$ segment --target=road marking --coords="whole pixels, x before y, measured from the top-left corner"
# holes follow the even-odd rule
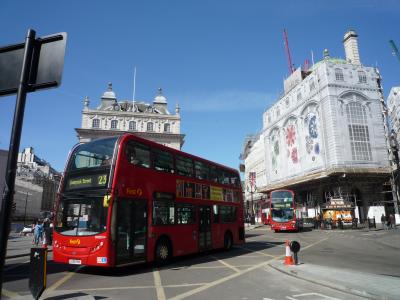
[[[169,299],[170,300],[180,300],[194,295],[211,288],[218,285],[247,273],[262,267],[265,266],[269,265],[271,261],[277,260],[284,257],[286,255],[281,255],[279,256],[274,258],[258,264],[254,266],[236,273],[230,275],[202,286],[187,292],[181,294]],[[326,238],[321,240],[307,246],[303,248],[303,251],[328,239],[329,237]]]
[[[251,252],[254,253],[258,253],[264,256],[276,258],[278,256],[269,254],[256,250],[253,250],[249,248],[241,246],[241,248]]]
[[[48,288],[47,291],[51,292],[53,291],[66,282],[73,276],[76,274],[76,270],[77,271],[84,267],[85,266],[81,266],[77,268],[68,272],[66,275],[57,281]]]
[[[214,259],[215,259],[215,260],[229,268],[238,273],[239,271],[240,273],[240,270],[234,266],[233,266],[222,260],[221,260],[218,258],[212,255],[209,256]]]
[[[5,288],[2,288],[1,295],[2,295],[9,298],[13,298],[20,297],[20,295],[18,293],[4,289]]]
[[[219,285],[227,281],[252,271],[258,268],[268,265],[271,261],[275,260],[276,259],[272,259],[265,262],[257,264],[252,267],[245,270],[243,270],[220,279],[206,284],[206,285],[200,287],[187,292],[183,293],[172,298],[169,299],[171,300],[178,300],[186,298],[215,286]]]
[[[154,282],[156,290],[157,295],[157,299],[160,300],[166,300],[166,298],[165,294],[164,289],[161,283],[161,279],[160,275],[159,270],[155,269],[153,271]]]
[[[294,295],[292,296],[297,298],[300,297],[306,297],[313,296],[322,297],[323,299],[338,300],[340,299],[324,295],[319,293],[314,293],[314,292],[312,293],[307,293],[296,295]]]

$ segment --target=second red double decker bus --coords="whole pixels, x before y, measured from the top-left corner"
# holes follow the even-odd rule
[[[303,227],[303,223],[302,218],[298,216],[298,212],[296,208],[295,196],[293,190],[285,190],[275,190],[270,192],[270,203],[271,207],[270,211],[271,217],[270,223],[271,225],[271,229],[276,232],[281,231],[300,231]]]
[[[68,159],[59,191],[58,207],[56,214],[53,249],[54,261],[61,263],[109,267],[149,261],[165,262],[171,257],[218,248],[230,249],[232,245],[244,243],[244,227],[242,194],[239,173],[235,170],[141,138],[131,134],[125,134],[121,136],[94,140],[84,144],[79,144],[73,148]]]

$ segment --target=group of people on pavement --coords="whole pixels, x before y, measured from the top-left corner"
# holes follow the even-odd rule
[[[393,214],[387,215],[382,214],[381,218],[382,228],[386,230],[395,228],[396,226],[395,216]]]
[[[32,225],[33,229],[34,236],[33,234],[33,239],[32,243],[36,246],[37,246],[41,243],[45,242],[47,244],[51,244],[52,242],[52,233],[51,235],[52,228],[52,224],[48,218],[47,218],[43,220],[39,220],[35,221]]]

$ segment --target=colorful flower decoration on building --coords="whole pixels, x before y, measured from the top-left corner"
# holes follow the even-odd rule
[[[288,147],[290,147],[294,145],[296,137],[296,134],[294,125],[290,125],[287,127],[286,134],[286,140]]]
[[[298,163],[298,154],[297,149],[295,146],[292,150],[291,157],[293,163]]]
[[[314,115],[310,118],[309,123],[309,134],[311,138],[316,139],[318,137],[317,124],[316,116]]]

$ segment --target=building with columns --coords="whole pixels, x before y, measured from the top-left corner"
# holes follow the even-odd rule
[[[142,137],[176,149],[180,150],[184,142],[184,135],[180,133],[180,124],[181,120],[180,113],[180,108],[178,103],[175,108],[175,114],[171,114],[168,109],[167,99],[163,94],[161,88],[151,104],[141,101],[132,101],[126,100],[118,101],[115,93],[112,88],[112,84],[110,82],[107,89],[100,98],[100,105],[95,108],[89,108],[90,102],[88,97],[85,98],[82,113],[82,121],[81,128],[75,128],[80,142],[86,142],[93,139],[107,136],[118,135],[124,132],[130,132]]]
[[[264,161],[265,176],[260,180],[266,184],[258,184],[258,192],[267,193],[274,189],[287,188],[294,190],[300,202],[306,207],[319,209],[331,198],[342,198],[356,206],[355,215],[363,221],[367,216],[369,207],[376,204],[393,203],[392,194],[387,186],[391,173],[388,151],[388,134],[382,113],[383,109],[383,97],[380,83],[381,79],[377,69],[362,65],[359,52],[356,32],[352,30],[345,34],[343,42],[345,50],[345,59],[331,57],[328,50],[324,50],[323,59],[307,70],[298,69],[284,81],[284,94],[269,108],[263,113],[263,129],[254,145],[263,143],[264,153],[248,148],[247,158],[255,151],[260,158],[253,158],[252,161]],[[244,160],[246,173],[256,170],[260,167],[253,166]]]

